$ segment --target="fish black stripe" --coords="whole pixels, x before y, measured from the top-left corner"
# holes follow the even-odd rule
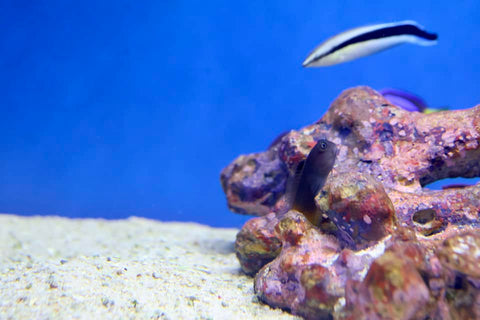
[[[402,35],[413,35],[425,39],[434,41],[438,38],[437,34],[427,32],[421,29],[414,25],[408,24],[404,24],[406,25],[401,25],[383,28],[365,33],[352,38],[334,47],[324,54],[323,54],[316,58],[311,62],[316,61],[322,58],[348,46],[353,44],[371,40],[379,39]]]

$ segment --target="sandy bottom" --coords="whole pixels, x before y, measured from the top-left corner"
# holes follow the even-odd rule
[[[253,291],[253,280],[240,272],[239,264],[233,251],[233,242],[238,229],[218,229],[191,223],[166,223],[134,217],[125,220],[109,221],[98,219],[70,219],[54,217],[20,217],[12,215],[0,215],[0,319],[235,319],[298,319],[285,312],[269,307],[257,301]]]

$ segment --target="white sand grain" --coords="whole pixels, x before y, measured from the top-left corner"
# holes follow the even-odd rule
[[[283,311],[271,308],[257,301],[254,294],[252,279],[242,274],[233,250],[233,241],[238,230],[213,228],[192,223],[166,223],[133,217],[126,220],[72,219],[53,217],[22,217],[11,215],[0,215],[0,319],[299,319]]]

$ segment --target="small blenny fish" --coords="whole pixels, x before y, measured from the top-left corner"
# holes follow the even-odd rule
[[[445,107],[439,108],[430,108],[425,101],[416,95],[412,93],[402,90],[390,88],[380,89],[379,93],[383,95],[383,96],[393,104],[402,108],[408,111],[415,112],[413,111],[421,112],[426,114],[445,110],[449,109]]]
[[[318,223],[317,210],[314,199],[324,185],[328,176],[334,165],[337,153],[337,148],[335,144],[325,139],[320,139],[309,153],[305,160],[299,163],[287,189],[287,195],[292,206],[290,207],[304,214],[306,218],[314,224]]]
[[[426,32],[424,28],[414,21],[401,21],[398,22],[370,25],[360,27],[348,30],[332,37],[328,39],[315,48],[308,56],[303,63],[303,67],[317,67],[328,66],[343,63],[379,52],[403,43],[411,43],[424,46],[435,45],[438,37],[437,34]]]

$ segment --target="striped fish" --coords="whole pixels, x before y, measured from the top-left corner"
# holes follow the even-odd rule
[[[412,43],[424,46],[432,45],[436,44],[437,34],[427,32],[420,25],[413,21],[402,21],[399,22],[371,25],[351,29],[330,38],[321,44],[310,53],[303,63],[303,67],[313,67],[328,66],[342,63],[373,54],[403,43]]]

